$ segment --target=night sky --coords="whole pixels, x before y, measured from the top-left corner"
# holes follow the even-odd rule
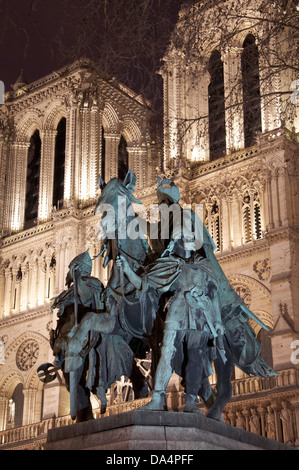
[[[11,84],[15,83],[23,68],[26,79],[29,83],[49,73],[63,65],[59,49],[59,40],[67,33],[67,29],[69,22],[69,13],[66,9],[65,3],[60,0],[0,0],[0,79],[5,83],[5,91],[11,90]]]
[[[176,22],[178,12],[183,0],[152,0],[149,5],[150,16],[139,17],[137,11],[142,15],[144,3],[139,0],[111,0],[105,1],[83,0],[0,0],[0,78],[4,83],[6,92],[11,90],[11,85],[15,83],[23,68],[26,81],[30,83],[72,62],[80,57],[88,57],[94,60],[104,76],[113,76],[151,101],[154,110],[161,114],[162,104],[162,79],[157,73],[161,65],[161,61],[172,30]],[[110,10],[109,20],[112,25],[107,33],[103,9]],[[98,10],[91,11],[90,4]]]

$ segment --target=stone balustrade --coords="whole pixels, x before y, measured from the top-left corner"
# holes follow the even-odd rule
[[[231,401],[225,408],[224,419],[226,423],[287,444],[299,447],[299,396],[298,392],[299,378],[299,370],[293,369],[281,370],[277,378],[265,378],[250,377],[232,380],[234,394]],[[73,424],[70,415],[61,417],[44,420],[38,423],[6,430],[0,432],[0,449],[32,449],[37,450],[42,449],[45,443],[48,430]],[[105,414],[101,416],[99,407],[92,411],[95,419],[134,410],[146,404],[150,398],[144,398],[108,406]],[[178,401],[182,402],[183,392]],[[182,410],[184,406],[178,406],[178,410]]]

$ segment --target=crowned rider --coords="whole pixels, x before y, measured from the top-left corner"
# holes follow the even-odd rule
[[[207,379],[213,372],[211,364],[215,356],[215,350],[216,342],[223,332],[219,300],[217,290],[217,279],[212,266],[209,260],[200,255],[200,248],[202,244],[202,234],[196,225],[195,214],[188,211],[184,212],[178,203],[180,196],[177,186],[170,180],[159,180],[158,191],[158,199],[160,204],[172,205],[172,216],[170,223],[171,238],[167,240],[167,244],[162,255],[155,264],[142,279],[135,274],[122,256],[118,262],[123,264],[124,271],[131,281],[140,289],[145,289],[147,285],[156,288],[160,293],[167,292],[170,298],[167,304],[168,310],[165,322],[161,354],[154,379],[154,388],[152,400],[146,407],[150,409],[159,410],[165,409],[165,392],[167,385],[174,370],[184,376],[185,386],[185,411],[197,411],[197,396],[201,391],[201,396],[208,398],[211,392],[210,387],[205,391]],[[205,243],[212,243],[209,236]],[[163,213],[161,217],[163,222]]]

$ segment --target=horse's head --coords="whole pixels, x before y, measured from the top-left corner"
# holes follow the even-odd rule
[[[112,259],[115,260],[119,250],[123,255],[127,256],[128,260],[135,265],[142,265],[150,247],[144,237],[130,238],[130,234],[128,231],[128,223],[134,219],[138,225],[137,216],[133,210],[132,203],[143,204],[133,196],[136,181],[136,177],[129,169],[123,181],[116,178],[112,179],[106,184],[100,176],[98,182],[101,193],[97,201],[95,213],[100,219],[97,236],[102,240],[106,254],[105,265]]]
[[[97,201],[96,206],[95,213],[97,214],[103,205],[108,205],[112,206],[117,214],[118,206],[118,198],[121,197],[125,198],[127,202],[127,206],[131,205],[132,203],[143,204],[132,195],[134,191],[136,182],[136,176],[129,169],[123,181],[117,178],[113,178],[106,184],[100,175],[98,181],[98,185],[101,190],[101,193]]]

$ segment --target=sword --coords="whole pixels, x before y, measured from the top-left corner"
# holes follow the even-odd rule
[[[75,324],[75,331],[77,330],[78,326],[78,288],[77,281],[78,283],[77,274],[77,268],[75,268],[74,271],[73,288],[74,286],[74,306]]]
[[[248,309],[244,303],[239,303],[237,306],[239,305],[244,312],[257,323],[264,329],[267,331],[270,331],[270,329],[252,312]]]
[[[210,318],[206,313],[205,309],[204,308],[200,309],[203,311],[206,321],[210,329],[212,334],[215,341],[215,344],[221,358],[224,364],[228,361],[227,360],[223,343],[222,337],[223,336],[218,334]],[[199,299],[200,296],[193,290],[192,295],[194,297]]]

